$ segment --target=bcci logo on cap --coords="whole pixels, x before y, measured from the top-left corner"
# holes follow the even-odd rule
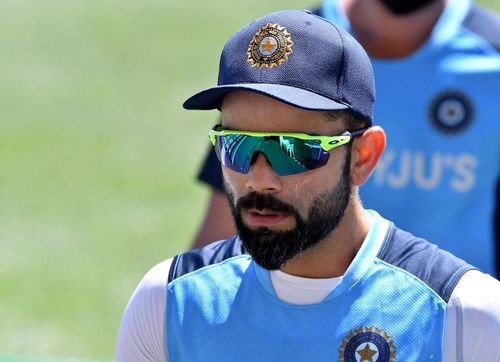
[[[280,65],[287,60],[292,51],[293,43],[291,39],[291,34],[283,27],[277,24],[268,23],[256,32],[249,45],[247,53],[247,60],[253,67],[262,68],[272,68]]]
[[[361,327],[352,331],[347,336],[343,338],[341,347],[338,349],[339,355],[338,362],[392,362],[396,361],[396,348],[392,339],[386,332],[375,327]]]

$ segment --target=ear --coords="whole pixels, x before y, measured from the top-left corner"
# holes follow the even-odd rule
[[[386,146],[386,139],[385,134],[382,128],[378,126],[373,126],[366,131],[363,135],[354,139],[352,146],[351,169],[351,182],[353,186],[361,186],[367,179],[377,164],[380,157]]]

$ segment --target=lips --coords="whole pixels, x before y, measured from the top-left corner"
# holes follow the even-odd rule
[[[287,218],[289,215],[281,213],[274,212],[266,210],[259,210],[252,209],[244,211],[246,221],[249,226],[261,227],[266,226],[273,226],[277,225]]]

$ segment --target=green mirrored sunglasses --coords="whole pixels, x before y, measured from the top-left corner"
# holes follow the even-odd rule
[[[229,130],[225,129],[220,125],[216,125],[209,133],[209,137],[215,149],[221,164],[237,172],[245,174],[249,171],[250,167],[258,152],[263,153],[275,172],[281,176],[291,175],[315,169],[324,166],[328,161],[331,149],[344,145],[350,142],[352,138],[363,134],[368,128],[352,131],[347,131],[335,136],[314,135],[299,133],[267,132],[258,132]]]

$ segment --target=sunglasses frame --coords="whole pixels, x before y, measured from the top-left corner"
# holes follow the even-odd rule
[[[353,137],[360,136],[371,127],[368,127],[352,131],[345,131],[335,136],[314,135],[302,133],[280,132],[264,132],[244,131],[224,129],[222,125],[215,125],[208,133],[211,143],[216,146],[216,136],[237,135],[243,135],[255,137],[271,137],[273,136],[290,137],[303,140],[316,140],[320,142],[320,146],[324,151],[328,151],[332,149],[349,143]]]

